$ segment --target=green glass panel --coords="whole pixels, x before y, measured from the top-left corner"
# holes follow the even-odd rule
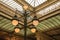
[[[55,17],[57,22],[60,24],[60,16],[57,16]]]
[[[14,31],[14,26],[10,24],[10,25],[8,29],[8,30],[13,31]]]
[[[11,25],[10,24],[12,23],[9,23],[4,26],[3,27],[3,28],[8,29]]]
[[[46,22],[42,22],[42,23],[46,29],[50,29],[49,28],[45,23]]]
[[[50,29],[49,25],[47,25],[47,23],[45,21],[41,22],[45,25],[46,25],[47,28]]]
[[[40,23],[38,27],[40,27],[40,31],[41,29],[43,32],[44,29],[42,24]]]
[[[46,30],[47,32],[47,28],[46,25],[45,25],[41,23],[43,26],[42,26],[45,32]]]
[[[56,16],[54,19],[56,21],[57,25],[57,27],[60,23],[60,22],[57,18],[56,20]]]
[[[51,29],[52,29],[51,23],[47,20],[45,20],[46,25]]]
[[[7,20],[5,19],[4,19],[0,21],[0,25],[1,24]]]
[[[4,22],[0,24],[1,27],[7,24],[9,21],[5,20]]]

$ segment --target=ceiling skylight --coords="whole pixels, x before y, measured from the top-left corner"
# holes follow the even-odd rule
[[[58,2],[54,4],[49,6],[49,7],[43,9],[39,12],[36,14],[41,14],[43,16],[57,9],[59,9],[60,5],[60,2]]]
[[[16,9],[20,11],[24,11],[23,10],[22,6],[16,3],[15,1],[11,0],[0,0],[0,2],[2,2],[14,9]]]
[[[48,0],[25,0],[26,2],[30,4],[30,5],[34,7],[38,6],[47,1]]]

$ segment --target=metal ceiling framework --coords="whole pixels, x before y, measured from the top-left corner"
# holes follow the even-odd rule
[[[47,12],[48,12],[48,10],[49,10],[49,12],[51,12],[51,9],[53,12],[55,10],[59,9],[59,4],[57,0],[54,1],[54,3],[52,2],[53,4],[52,5],[50,4],[49,6],[46,7],[50,7],[50,9],[46,8],[45,7],[42,9],[42,11],[39,12],[39,11],[37,13],[41,13],[41,14],[36,14],[39,15],[38,17],[42,16],[43,13],[42,13],[44,9],[45,11],[47,11],[46,13],[48,14]],[[53,5],[55,6],[55,5],[58,5],[56,7],[54,7],[54,10],[53,11],[51,7],[53,7]],[[34,16],[34,13],[32,12],[31,15]],[[52,6],[50,7],[50,6]],[[50,2],[51,2],[51,1]],[[44,14],[45,14],[45,13]]]
[[[58,1],[55,2],[48,6],[44,8],[37,12],[36,12],[38,16],[39,17],[43,16],[55,10],[59,9],[60,5],[60,2]],[[33,15],[34,15],[34,13],[30,13]],[[53,7],[53,8],[52,9],[52,7]]]
[[[1,1],[0,2],[1,9],[2,7],[3,9],[6,8],[8,8],[4,10],[4,12],[9,11],[7,12],[11,14],[15,14],[15,12],[16,10],[8,5],[4,3]],[[19,12],[17,15],[20,16],[22,14],[18,14],[22,12]]]
[[[57,12],[58,14],[47,19],[46,19],[41,22],[39,27],[37,27],[38,28],[38,30],[40,30],[45,32],[44,34],[46,33],[47,30],[48,32],[52,30],[53,31],[53,30],[56,30],[56,28],[60,28],[58,25],[60,25],[60,18],[59,18],[60,17],[60,12]],[[6,32],[9,33],[9,31],[11,32],[11,30],[13,31],[12,29],[7,31],[8,28],[10,29],[10,28],[13,28],[13,25],[11,23],[7,24],[9,21],[8,22],[6,18],[4,19],[4,17],[1,17],[0,20],[2,22],[0,23],[2,26],[0,30],[2,29],[2,30]],[[54,36],[55,34],[52,35],[51,38],[55,39],[52,36]],[[49,25],[47,24],[48,22],[51,23]],[[11,27],[8,27],[8,25]],[[54,32],[57,33],[57,31]],[[5,29],[4,26],[5,26]],[[50,33],[52,34],[51,32]],[[39,29],[39,28],[41,28]],[[45,29],[45,28],[47,28]],[[10,25],[11,24],[11,25]],[[12,26],[11,26],[12,25]],[[42,27],[43,26],[43,27]],[[3,29],[4,29],[4,30]],[[5,30],[6,30],[6,31]],[[45,31],[44,30],[45,30]],[[59,31],[58,31],[59,32]],[[49,34],[48,34],[49,35]],[[50,36],[49,37],[50,37]]]
[[[2,4],[0,4],[0,11],[3,11],[5,13],[0,13],[0,15],[3,15],[10,19],[13,19],[14,14],[15,16],[15,11],[12,10]],[[19,15],[21,14],[17,14],[17,15],[19,18],[23,16]],[[24,24],[22,22],[22,21],[20,23]],[[19,13],[19,12],[18,11],[18,13]]]
[[[42,9],[47,7],[55,2],[57,2],[57,0],[47,0],[46,2],[42,4],[37,7],[36,8],[37,13],[38,11],[42,10]],[[58,1],[59,1],[60,0],[58,0]]]
[[[15,13],[18,13],[16,14],[20,19],[22,16],[21,12],[16,9],[13,8],[12,7],[15,7],[13,6],[11,7],[9,6],[9,3],[7,1],[8,5],[4,3],[6,1],[2,2],[2,1],[0,1],[0,6],[1,8],[0,9],[1,9],[1,11],[4,11],[7,15],[10,15],[10,17],[13,17],[15,15]],[[18,5],[16,4],[15,6]],[[2,10],[2,9],[4,9]],[[14,2],[14,1],[13,1]],[[11,4],[11,3],[10,4]],[[16,11],[17,11],[17,12]],[[22,21],[21,22],[22,22]]]
[[[51,9],[52,11],[59,9],[59,4],[58,1],[52,4],[52,5],[55,5],[55,3],[56,3],[57,6],[56,6],[57,8],[54,9],[54,10]],[[7,14],[9,15],[9,13],[10,13],[10,15],[13,14],[12,16],[13,17],[14,14],[16,13],[14,11],[12,11],[11,13],[9,11],[8,12]],[[24,18],[22,16],[20,17],[20,15],[18,14],[18,15],[20,18]],[[31,14],[33,14],[32,17],[35,15],[32,13]],[[39,15],[38,18],[41,14],[36,14]],[[22,22],[19,22],[23,24]],[[5,11],[7,11],[6,9]],[[48,11],[51,12],[51,11]],[[4,8],[6,8],[4,7]],[[22,21],[22,19],[21,20]],[[31,24],[30,22],[29,22]],[[2,5],[2,4],[1,4]],[[57,4],[58,4],[58,5]],[[7,9],[8,9],[8,8]],[[45,10],[45,9],[44,9]],[[50,9],[49,10],[50,10]],[[13,13],[12,12],[13,12]],[[19,12],[18,13],[19,13]],[[14,13],[14,14],[13,14]],[[48,14],[48,13],[47,14]]]
[[[33,7],[36,7],[42,4],[48,0],[23,0],[25,1]]]
[[[47,2],[43,3],[43,4],[38,6],[38,7],[35,8],[36,10],[37,11],[53,3],[57,1],[58,0],[47,0]],[[33,7],[24,0],[13,0],[16,1],[18,3],[23,5],[24,6],[25,5],[30,6],[29,9],[29,10],[33,11],[34,7]]]
[[[48,35],[53,36],[55,38],[54,36],[59,35],[60,35],[60,31],[59,33],[60,29],[60,6],[58,7],[54,10],[50,12],[48,12],[50,13],[43,16],[39,17],[40,23],[37,27],[38,30],[42,31],[42,32],[47,34]],[[8,6],[4,6],[3,3],[2,5],[0,1],[0,30],[2,30],[10,33],[11,32],[13,31],[15,26],[14,27],[11,23],[12,18],[15,14],[15,11],[11,9],[10,8],[11,7]],[[48,7],[50,7],[48,6],[53,4],[53,6],[56,2],[57,4],[57,0],[48,0],[48,2],[43,3],[43,4],[38,6],[37,8],[36,6],[36,9],[37,13],[39,9],[40,11]],[[33,7],[29,4],[23,0],[19,1],[21,0],[16,1],[18,0],[15,0],[15,1],[23,6],[25,5],[29,5],[30,9],[29,7],[29,10],[33,11]],[[23,30],[19,33],[17,34],[19,35],[23,34],[21,35],[25,34],[23,33],[24,31]],[[17,16],[21,18],[22,17],[19,13],[21,12],[19,12],[18,11]],[[28,30],[28,34],[27,32],[28,35],[31,34],[29,28]],[[21,24],[23,25],[23,22],[21,20],[20,23]],[[27,25],[29,25],[33,24],[31,23],[29,24]],[[49,2],[50,2],[50,3],[49,4]],[[34,15],[34,14],[33,13],[33,15]],[[20,25],[20,27],[21,27],[21,26]],[[54,33],[53,34],[53,32],[54,32]],[[8,7],[9,7],[9,8],[8,8]]]
[[[58,18],[58,19],[55,19],[54,15],[51,16],[44,19],[43,20],[40,20],[40,25],[42,29],[41,30],[43,30],[43,31],[48,31],[49,29],[51,30],[52,29],[57,25],[60,25],[60,23],[55,23],[57,21],[58,22],[58,19],[60,19]],[[55,16],[58,14],[58,16],[57,17],[59,17],[60,13],[59,11],[56,12],[54,11],[53,13],[57,13],[57,14],[55,14]],[[55,22],[53,20],[55,20]],[[41,26],[44,26],[44,27]],[[50,27],[50,28],[47,27]],[[49,14],[50,15],[50,14]],[[60,21],[60,20],[59,21]],[[54,24],[53,23],[54,23]],[[38,25],[39,26],[39,25]],[[45,27],[45,28],[44,28]],[[46,29],[45,28],[46,28]],[[50,28],[51,28],[51,29]],[[43,30],[44,29],[44,30]]]
[[[46,30],[47,31],[47,30],[51,30],[52,27],[53,26],[53,29],[54,27],[56,28],[55,26],[56,26],[56,23],[54,23],[57,20],[59,22],[60,19],[59,19],[59,16],[56,17],[59,19],[59,20],[56,19],[52,19],[55,20],[55,21],[52,21],[51,17],[50,19],[45,19],[47,23],[45,23],[45,21],[43,21],[39,24],[40,26],[36,27],[39,28],[39,30],[45,31]],[[14,28],[14,26],[12,26],[11,21],[8,20],[8,19],[5,18],[2,18],[2,20],[1,20],[1,26],[2,26],[2,29],[5,29],[6,28],[6,30],[8,30],[8,31],[13,31]],[[54,11],[54,13],[52,12],[54,14],[56,15],[56,14],[60,14],[60,10],[59,11],[57,10],[56,12]],[[51,24],[47,24],[47,23],[50,23],[49,20],[53,22],[55,25],[51,25],[52,23]],[[11,26],[7,27],[8,25],[11,25]],[[29,30],[28,30],[28,34],[29,34]],[[41,27],[41,26],[44,26],[44,27]],[[8,22],[9,24],[7,25]],[[5,16],[3,15],[5,17]],[[5,22],[7,22],[5,23]],[[44,23],[42,24],[42,23]],[[44,25],[44,24],[46,24]],[[48,26],[50,26],[48,27]],[[45,28],[47,28],[45,29]],[[53,15],[52,15],[53,16]],[[55,17],[54,17],[55,18]],[[7,20],[8,20],[8,21]],[[48,21],[47,21],[48,20]],[[9,22],[10,22],[10,23]],[[60,23],[59,23],[60,24]],[[6,26],[5,25],[6,25]],[[58,26],[58,25],[57,26]],[[20,26],[21,27],[21,26]],[[41,28],[40,28],[41,27]]]
[[[39,18],[40,21],[44,20],[50,17],[55,15],[59,12],[60,9],[58,9],[54,11],[53,11],[50,13]],[[32,25],[32,22],[28,24],[29,26]],[[57,12],[55,11],[59,11]],[[52,15],[52,13],[53,13],[53,14]]]
[[[28,7],[29,5],[29,11],[30,9],[32,12],[33,8],[32,6],[30,6],[31,5],[26,2],[27,1],[21,0],[14,0],[14,1],[23,6],[27,5]]]

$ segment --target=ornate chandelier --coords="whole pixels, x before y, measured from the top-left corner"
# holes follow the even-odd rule
[[[28,27],[28,26],[27,23],[27,11],[26,11],[28,8],[28,6],[23,6],[23,8],[25,11],[24,15],[23,13],[24,21],[24,27],[20,28],[19,28],[18,24],[19,26],[19,21],[16,15],[14,16],[12,21],[12,25],[16,26],[14,30],[16,32],[14,33],[19,33],[21,29],[24,29],[24,40],[26,40],[26,34],[27,30],[26,32],[27,28],[28,28],[29,28],[32,33],[35,33],[37,31],[36,27],[39,23],[39,21],[36,15],[33,17],[32,22],[33,27]],[[36,13],[35,12],[35,14],[36,14]]]

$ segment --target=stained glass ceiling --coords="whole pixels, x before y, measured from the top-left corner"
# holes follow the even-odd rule
[[[31,6],[36,7],[47,1],[48,0],[24,0],[31,5]]]
[[[16,9],[20,11],[24,11],[23,10],[22,6],[15,2],[16,1],[10,0],[0,0],[2,3],[3,1],[3,5],[4,3],[9,6],[15,10]]]

